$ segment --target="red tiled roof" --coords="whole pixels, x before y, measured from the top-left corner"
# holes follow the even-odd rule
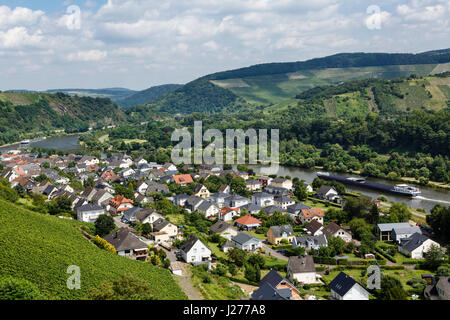
[[[134,201],[126,198],[125,197],[121,195],[117,195],[116,197],[110,200],[110,203],[113,207],[118,208],[121,204],[125,203],[129,203],[134,204]]]
[[[237,223],[241,225],[248,225],[257,224],[261,224],[261,220],[257,219],[250,215],[246,215],[246,216],[240,218],[234,221]]]
[[[177,175],[173,176],[175,183],[180,184],[187,184],[192,183],[194,182],[192,178],[189,174],[184,174],[186,175]]]
[[[322,209],[318,208],[313,208],[309,209],[305,209],[301,211],[301,212],[305,218],[309,218],[316,217],[316,216],[323,217],[324,215]]]

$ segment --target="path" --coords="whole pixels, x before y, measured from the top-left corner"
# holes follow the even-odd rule
[[[191,279],[191,275],[187,264],[180,261],[178,261],[182,268],[182,276],[174,275],[173,276],[177,281],[187,296],[189,300],[204,300],[203,298],[197,290],[192,284]],[[167,257],[172,263],[177,261],[174,251],[170,251],[163,248],[163,250],[167,253]]]
[[[106,142],[104,141],[109,137],[108,133],[107,135],[101,136],[98,140],[102,143]]]

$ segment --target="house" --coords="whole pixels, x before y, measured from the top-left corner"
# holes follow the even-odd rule
[[[270,206],[263,208],[263,210],[266,214],[266,215],[270,216],[274,214],[276,212],[284,212],[284,209],[278,206],[273,205],[271,206]]]
[[[241,207],[250,203],[250,200],[247,198],[237,195],[233,195],[226,198],[224,204],[230,207],[231,208],[237,208]]]
[[[198,184],[194,189],[194,190],[193,194],[198,197],[200,197],[206,199],[210,197],[210,193],[206,186],[202,185],[203,184]]]
[[[211,194],[210,197],[210,201],[212,201],[217,207],[222,208],[225,206],[225,199],[231,196],[229,195],[231,194],[220,192],[219,193]]]
[[[340,238],[347,243],[352,241],[352,235],[340,226],[333,222],[331,222],[326,226],[322,229],[322,233],[329,239],[331,237],[338,237]]]
[[[146,195],[151,195],[155,193],[160,193],[164,195],[165,194],[169,192],[169,189],[167,185],[162,183],[152,182],[148,182],[148,186],[146,191]]]
[[[274,226],[270,227],[267,233],[268,242],[274,245],[277,245],[281,243],[281,240],[285,239],[286,240],[290,243],[292,243],[295,236],[292,226],[288,225],[284,225],[280,226]]]
[[[288,279],[292,281],[296,280],[298,283],[307,284],[311,284],[320,283],[320,281],[317,281],[317,278],[314,261],[312,256],[309,255],[304,257],[298,256],[293,256],[289,257],[287,268],[287,272],[286,275]]]
[[[208,201],[204,201],[198,206],[197,211],[202,214],[207,218],[209,219],[214,218],[217,216],[220,211],[220,209],[213,203]]]
[[[141,210],[143,209],[139,207],[132,207],[131,209],[124,211],[124,213],[121,219],[122,222],[125,223],[130,223],[134,224],[136,221],[135,214]]]
[[[220,186],[218,192],[221,193],[225,193],[230,194],[231,190],[230,186],[228,185],[227,185],[224,184]]]
[[[308,234],[313,236],[317,236],[323,234],[323,230],[324,226],[316,220],[313,220],[305,226],[305,228]]]
[[[261,176],[257,178],[258,182],[259,180],[263,186],[267,186],[271,184],[270,183],[274,179],[266,176]]]
[[[193,234],[191,234],[187,241],[184,243],[180,249],[181,256],[185,262],[194,264],[195,265],[202,264],[210,261],[211,257],[211,251],[203,242],[198,239],[198,237]]]
[[[321,208],[313,208],[309,209],[302,209],[298,217],[302,225],[303,224],[308,223],[312,221],[312,220],[316,220],[320,223],[323,224],[323,220],[324,214]]]
[[[262,189],[262,183],[258,180],[248,180],[244,183],[246,183],[246,186],[247,190],[252,191],[257,191]]]
[[[231,240],[231,238],[237,235],[238,231],[229,224],[225,222],[221,221],[219,221],[215,223],[215,224],[211,226],[209,230],[211,234],[218,234],[224,238]]]
[[[117,254],[133,259],[140,260],[146,260],[148,252],[148,245],[139,238],[133,229],[127,228],[121,228],[115,231],[114,231],[103,238],[105,240],[115,247]]]
[[[292,205],[291,205],[286,208],[288,213],[294,218],[298,216],[302,210],[307,210],[312,208],[302,203],[297,203]]]
[[[218,219],[225,222],[232,221],[235,216],[239,216],[240,212],[239,208],[235,208],[223,207],[220,211],[218,215]]]
[[[76,209],[77,215],[77,220],[87,222],[95,222],[99,216],[105,214],[105,210],[100,206],[96,204],[89,204],[91,203],[80,206]]]
[[[262,192],[263,193],[259,193],[252,195],[252,204],[262,207],[265,207],[269,206],[274,205],[274,195],[268,193]]]
[[[85,198],[89,201],[91,201],[95,194],[96,194],[97,190],[95,188],[91,187],[87,187],[81,195],[81,196]]]
[[[139,182],[136,187],[137,192],[139,192],[141,194],[145,194],[149,186],[145,181],[141,181],[143,182]]]
[[[410,226],[408,227],[394,227],[391,234],[391,239],[396,242],[400,244],[401,240],[406,239],[410,237],[415,233],[417,233],[421,234],[422,232],[419,226]]]
[[[427,299],[432,300],[450,300],[450,277],[446,276],[442,276],[437,280],[433,280],[433,284],[426,286],[426,287],[424,291],[424,295]]]
[[[164,233],[168,236],[165,236],[163,241],[166,242],[170,241],[175,239],[178,233],[178,227],[167,220],[163,218],[161,218],[157,220],[152,224],[152,229],[153,233]]]
[[[166,171],[176,171],[178,170],[176,166],[174,164],[170,163],[165,163],[163,166],[164,169],[166,169]]]
[[[144,205],[149,203],[149,202],[153,201],[153,198],[151,197],[147,197],[141,194],[137,193],[135,195],[135,199],[136,203]]]
[[[246,215],[246,216],[236,219],[234,223],[239,229],[248,231],[254,228],[257,228],[261,226],[261,220],[257,219],[250,215]]]
[[[338,199],[339,195],[337,191],[332,187],[330,186],[322,185],[318,190],[316,194],[319,199],[323,199],[329,201],[334,201],[337,197]]]
[[[109,202],[111,207],[110,206],[110,211],[114,214],[118,214],[122,213],[127,210],[131,209],[133,207],[134,201],[130,199],[128,199],[121,195],[117,195],[117,196],[110,200]]]
[[[113,198],[114,198],[113,195],[105,190],[98,190],[92,198],[92,202],[98,205],[101,205],[103,202],[108,201]]]
[[[78,162],[79,164],[83,164],[87,166],[96,165],[98,165],[100,161],[99,160],[99,159],[93,156],[83,156]]]
[[[423,259],[425,254],[430,250],[431,246],[435,246],[440,247],[438,243],[432,240],[428,237],[420,233],[414,233],[412,236],[406,239],[402,239],[400,245],[398,245],[398,251],[406,256],[410,256],[413,259]]]
[[[137,211],[135,214],[135,220],[140,223],[143,224],[150,223],[148,224],[153,225],[156,220],[163,218],[163,215],[157,212],[150,208],[145,208],[145,209]]]
[[[273,179],[270,184],[270,186],[275,187],[284,188],[288,190],[292,190],[293,186],[293,182],[292,180],[278,177],[278,178]]]
[[[172,202],[174,205],[178,205],[179,206],[184,207],[184,206],[186,202],[189,198],[190,196],[186,194],[178,194],[173,197]]]
[[[287,279],[283,277],[277,272],[275,270],[271,270],[259,283],[259,288],[251,293],[251,300],[303,300],[300,295],[298,290],[294,284],[293,284]]]
[[[285,188],[281,187],[273,186],[274,185],[270,185],[266,187],[265,188],[264,190],[268,193],[275,195],[286,195],[286,197],[289,193],[289,190]]]
[[[234,248],[232,242],[230,240],[226,240],[228,241],[225,241],[221,247],[222,251],[226,253],[230,250]]]
[[[285,210],[287,210],[287,206],[288,207],[295,204],[295,200],[289,197],[280,195],[281,196],[275,196],[274,199],[274,205],[278,206],[284,209]]]
[[[331,291],[331,298],[337,300],[369,300],[369,293],[357,282],[354,279],[343,272],[341,272],[330,282],[329,287]]]
[[[256,205],[252,203],[251,203],[244,206],[240,207],[241,211],[245,209],[248,213],[253,214],[258,214],[262,209],[263,211],[263,207]]]
[[[422,233],[419,227],[411,226],[409,223],[405,222],[403,223],[386,223],[377,225],[377,233],[380,241],[397,241],[397,237],[404,238],[408,238],[413,234],[417,232]],[[397,231],[397,236],[393,236],[394,229],[398,230]]]
[[[203,203],[205,200],[203,198],[195,196],[190,196],[185,202],[184,208],[188,211],[193,212],[197,210],[201,203]]]
[[[185,175],[175,175],[172,177],[175,183],[182,186],[186,186],[187,184],[194,183],[193,179],[192,179],[191,175],[187,174],[183,174]]]
[[[321,247],[327,247],[328,243],[327,238],[322,233],[321,235],[315,236],[299,236],[294,238],[293,243],[293,248],[300,247],[302,247],[309,250],[310,249],[318,250]]]
[[[311,185],[306,182],[303,182],[303,184],[306,188],[307,193],[313,193],[313,189]]]
[[[262,240],[256,238],[252,236],[245,233],[240,232],[235,236],[231,239],[232,245],[237,248],[246,251],[254,251],[260,248],[262,248]]]

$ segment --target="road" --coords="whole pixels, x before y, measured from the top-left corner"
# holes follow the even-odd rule
[[[262,244],[262,246],[263,250],[267,253],[266,254],[264,254],[268,256],[269,254],[274,257],[288,262],[289,258],[285,256],[273,249],[269,246],[265,244]]]

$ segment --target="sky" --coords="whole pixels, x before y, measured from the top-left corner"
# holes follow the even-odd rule
[[[186,83],[206,74],[263,63],[301,61],[343,52],[401,52],[416,53],[450,47],[450,0],[369,0],[318,0],[312,1],[292,0],[55,0],[0,0],[0,90],[22,89],[37,90],[72,88],[99,88],[122,87],[137,90],[168,83]]]

